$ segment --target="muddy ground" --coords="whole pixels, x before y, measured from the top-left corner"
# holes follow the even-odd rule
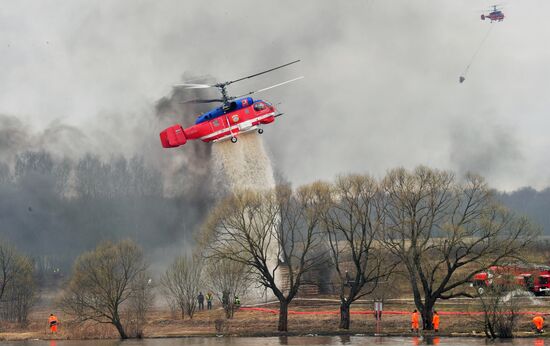
[[[263,312],[249,311],[237,311],[234,318],[228,321],[224,317],[223,310],[215,305],[212,311],[198,311],[192,319],[187,318],[183,319],[164,309],[155,309],[149,314],[147,323],[144,329],[144,337],[206,336],[219,334],[245,336],[262,336],[279,335],[277,331],[278,315]],[[317,334],[321,335],[349,333],[354,334],[369,334],[410,335],[410,315],[384,315],[378,327],[373,315],[352,315],[351,329],[347,331],[338,329],[339,315],[289,315],[289,335]],[[56,312],[60,320],[59,333],[52,336],[47,329],[47,320],[50,310],[41,307],[32,313],[27,324],[23,325],[5,323],[0,326],[0,340],[45,339],[82,339],[119,338],[114,326],[107,324],[75,324],[61,312]],[[483,316],[456,315],[448,316],[442,314],[440,335],[475,336],[483,336]],[[301,311],[338,311],[337,302],[328,300],[297,300],[291,305],[290,310]],[[464,299],[441,303],[436,309],[440,311],[481,311],[474,300]],[[529,336],[534,335],[531,329],[531,316],[519,315],[515,336]],[[550,312],[550,301],[538,299],[534,302],[529,300],[522,304],[522,311],[531,311]],[[385,302],[384,311],[410,311],[414,308],[410,301]],[[354,304],[351,311],[365,311],[372,309],[372,302]],[[277,304],[269,304],[261,307],[277,309]]]

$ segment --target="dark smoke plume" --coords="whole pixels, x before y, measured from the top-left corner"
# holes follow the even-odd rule
[[[100,241],[130,238],[140,243],[156,263],[168,261],[169,255],[186,251],[193,243],[193,233],[202,222],[216,196],[212,187],[212,175],[210,169],[211,145],[200,142],[189,142],[183,147],[169,150],[160,148],[158,133],[166,127],[178,123],[186,127],[193,124],[197,114],[207,110],[208,106],[185,105],[179,102],[194,97],[201,97],[203,93],[196,92],[190,93],[175,88],[171,94],[159,100],[149,114],[135,116],[131,127],[122,120],[129,117],[115,114],[106,122],[99,121],[95,128],[77,128],[56,120],[41,131],[34,131],[31,126],[12,116],[0,115],[0,224],[2,236],[21,250],[33,256],[45,272],[55,266],[68,272],[75,257],[83,251],[95,247]],[[133,154],[123,153],[115,143],[128,144],[136,148]]]
[[[517,171],[522,166],[523,156],[519,148],[517,137],[512,130],[504,127],[486,126],[478,123],[468,127],[456,125],[452,128],[450,136],[450,160],[452,165],[460,176],[468,172],[472,172],[489,177],[494,177],[500,172],[512,172]]]
[[[167,150],[168,160],[162,163],[167,173],[167,178],[171,187],[176,190],[183,189],[195,197],[197,202],[202,203],[204,198],[208,198],[210,194],[211,179],[212,175],[210,171],[211,145],[206,145],[199,141],[190,141],[183,147],[170,150]],[[204,98],[208,97],[208,92],[178,88],[173,88],[171,94],[158,100],[156,104],[156,115],[163,127],[170,126],[176,124],[181,124],[184,128],[192,125],[198,115],[212,107],[212,105],[190,104],[183,104],[185,100]],[[205,81],[193,81],[199,83]]]

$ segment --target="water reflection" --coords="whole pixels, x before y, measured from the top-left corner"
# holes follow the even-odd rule
[[[404,346],[409,345],[476,346],[488,346],[486,339],[482,338],[448,338],[436,336],[389,337],[345,336],[286,336],[261,338],[249,337],[202,337],[155,339],[133,340],[122,341],[114,340],[83,340],[79,341],[67,340],[39,340],[12,342],[0,342],[1,346],[7,345],[22,346],[196,346],[266,346],[289,345],[321,345],[325,346],[338,345],[362,345],[369,344],[389,346],[400,345]],[[523,338],[506,341],[505,345],[522,346],[545,346],[544,338],[529,339]],[[503,345],[502,341],[494,345]]]
[[[440,341],[440,337],[438,336],[430,336],[426,337],[426,344],[429,345],[439,345]]]
[[[351,336],[349,335],[341,335],[340,338],[340,344],[342,345],[346,345],[351,344]]]

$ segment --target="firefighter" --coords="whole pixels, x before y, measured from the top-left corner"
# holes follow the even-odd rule
[[[437,312],[437,311],[434,310],[433,315],[432,323],[434,328],[434,331],[437,333],[439,329],[440,318]]]
[[[204,296],[201,291],[200,293],[199,291],[199,294],[197,298],[198,302],[198,307],[199,311],[202,310],[204,310]]]
[[[540,315],[536,315],[533,319],[532,321],[535,327],[537,333],[541,333],[545,332],[543,330],[544,318]]]
[[[208,292],[206,295],[207,305],[207,310],[212,310],[212,304],[213,296],[212,292]]]
[[[411,319],[411,332],[414,332],[418,333],[419,331],[419,314],[416,309],[415,309],[412,314]]]
[[[52,313],[51,313],[48,319],[48,322],[51,333],[57,333],[57,329],[58,321],[57,317]]]

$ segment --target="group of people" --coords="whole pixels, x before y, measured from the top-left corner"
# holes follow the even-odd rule
[[[197,295],[198,307],[199,311],[204,310],[204,302],[206,298],[207,306],[207,310],[212,310],[212,304],[213,296],[212,292],[209,292],[205,295],[201,292],[200,291],[198,297]],[[241,303],[239,297],[235,295],[234,298],[233,302],[234,306],[239,307]],[[222,302],[224,306],[228,303],[228,299],[224,293],[222,300]]]
[[[210,310],[212,309],[212,304],[213,296],[212,292],[208,292],[205,296],[200,291],[197,297],[199,310],[204,310],[204,301],[206,297],[207,304],[207,309]],[[411,332],[419,333],[420,317],[419,313],[416,309],[412,312],[411,319]],[[538,313],[532,320],[536,333],[543,333],[544,318]],[[50,330],[52,334],[57,333],[58,323],[59,323],[57,318],[52,312],[48,319],[48,323]],[[440,317],[437,311],[434,310],[433,313],[432,323],[435,333],[439,332],[440,324]],[[237,295],[234,298],[234,303],[238,308],[240,305],[240,300]]]
[[[419,327],[420,317],[418,312],[416,309],[412,312],[411,319],[411,332],[419,333]],[[544,318],[538,313],[532,320],[536,333],[543,333]],[[439,331],[440,323],[440,317],[438,313],[434,309],[433,314],[432,323],[434,330],[436,333]]]
[[[212,292],[207,292],[205,297],[202,292],[199,292],[199,295],[197,296],[198,306],[199,311],[204,310],[204,301],[206,297],[207,305],[207,309],[210,310],[212,309],[212,304],[213,296]]]
[[[419,331],[419,325],[420,317],[418,311],[415,309],[412,314],[411,319],[411,332],[415,332],[418,333]],[[433,313],[432,324],[435,332],[437,333],[439,330],[440,322],[440,318],[438,313],[434,309]]]

